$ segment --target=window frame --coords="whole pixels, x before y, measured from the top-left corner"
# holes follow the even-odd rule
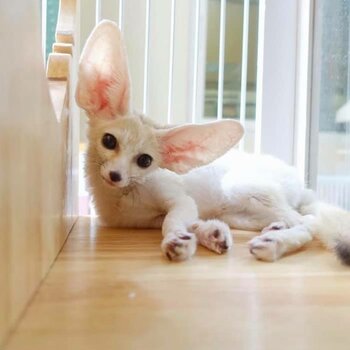
[[[300,176],[308,181],[310,179],[311,161],[310,153],[315,154],[314,144],[310,146],[310,133],[315,131],[315,125],[311,121],[310,107],[311,103],[311,74],[313,35],[313,24],[314,0],[260,0],[259,17],[258,62],[257,89],[257,107],[255,151],[259,153],[267,153],[275,156],[296,167]]]

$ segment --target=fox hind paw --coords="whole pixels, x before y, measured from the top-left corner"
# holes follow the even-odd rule
[[[256,259],[269,262],[273,262],[280,258],[282,254],[281,248],[280,246],[281,244],[275,235],[269,234],[269,232],[259,236],[255,237],[248,243],[250,252]]]

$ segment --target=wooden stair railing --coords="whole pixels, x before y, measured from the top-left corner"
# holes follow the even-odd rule
[[[39,4],[37,0],[13,0],[9,2],[0,2],[0,39],[2,50],[0,57],[0,162],[1,166],[0,173],[0,348],[16,324],[57,255],[74,223],[77,215],[77,180],[79,123],[78,110],[73,99],[78,53],[78,14],[79,0],[61,0],[56,36],[56,42],[49,57],[46,75],[41,50],[41,33]]]

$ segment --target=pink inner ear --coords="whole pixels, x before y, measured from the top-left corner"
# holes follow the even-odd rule
[[[94,93],[97,94],[92,96],[98,96],[99,100],[98,106],[98,110],[95,112],[98,112],[104,109],[109,106],[109,100],[108,96],[106,92],[107,92],[111,85],[115,83],[112,79],[105,79],[99,78],[94,89]]]
[[[205,150],[206,148],[198,144],[193,143],[192,141],[189,141],[184,144],[180,146],[173,144],[169,143],[165,143],[163,149],[161,153],[162,154],[163,162],[168,165],[170,164],[183,162],[192,158],[191,155],[193,153]]]
[[[129,111],[130,95],[130,86],[126,54],[120,32],[116,24],[110,21],[101,21],[91,34],[86,43],[82,53],[79,65],[79,74],[76,95],[76,99],[79,106],[87,111],[90,118],[94,118],[109,119],[124,115]]]
[[[118,114],[119,115],[124,115],[128,110],[128,103],[129,99],[127,86],[123,86],[112,76],[108,77],[102,76],[104,77],[99,76],[95,84],[92,89],[92,93],[90,95],[90,104],[95,107],[94,113],[103,115],[105,117],[114,117]]]

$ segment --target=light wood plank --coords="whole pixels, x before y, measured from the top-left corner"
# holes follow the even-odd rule
[[[77,214],[76,198],[77,194],[77,187],[74,181],[76,174],[76,156],[75,149],[78,149],[78,140],[75,135],[76,119],[72,114],[74,103],[70,95],[72,87],[70,81],[61,82],[48,83],[41,48],[40,7],[37,0],[14,0],[10,3],[0,1],[0,39],[3,51],[0,57],[0,83],[1,87],[0,102],[0,274],[0,347],[7,335],[18,319],[57,255],[73,224]],[[50,97],[49,85],[52,89]]]
[[[228,254],[220,256],[201,248],[192,260],[184,263],[171,263],[162,257],[159,249],[161,234],[156,230],[119,230],[108,228],[99,228],[87,218],[80,218],[58,259],[40,289],[11,340],[6,350],[117,349],[266,349],[348,350],[350,342],[349,322],[350,318],[350,270],[340,264],[330,252],[323,250],[317,242],[297,254],[291,255],[274,263],[256,262],[249,254],[246,243],[254,234],[234,231],[235,246]]]

